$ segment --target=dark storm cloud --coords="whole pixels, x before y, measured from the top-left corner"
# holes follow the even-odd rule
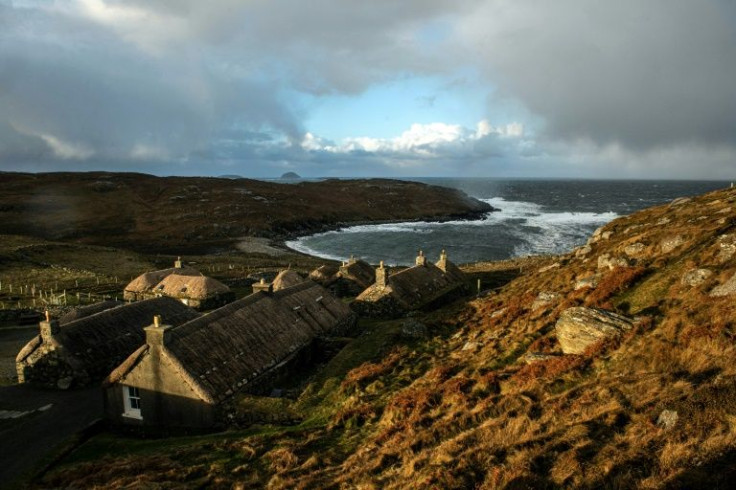
[[[262,176],[299,165],[320,176],[337,173],[452,172],[474,160],[477,173],[492,172],[499,161],[507,171],[577,174],[583,166],[592,174],[650,176],[665,172],[681,176],[727,176],[736,171],[736,4],[725,0],[519,1],[363,0],[296,2],[289,0],[220,1],[174,0],[81,0],[62,2],[0,0],[0,170],[75,168],[152,169],[159,173],[243,173]],[[383,82],[428,75],[447,78],[446,91],[460,90],[452,85],[459,73],[480,73],[493,95],[487,113],[491,120],[499,97],[513,101],[505,107],[524,106],[499,126],[520,122],[528,128],[522,138],[496,134],[407,147],[383,142],[374,150],[323,140],[314,148],[304,147],[309,107],[304,106],[305,93],[317,98],[335,95],[355,95]],[[351,141],[375,139],[373,135],[355,134]],[[449,127],[456,121],[435,121]]]
[[[678,143],[733,144],[736,140],[736,4],[729,1],[660,0],[586,1],[563,0],[555,2],[486,2],[478,15],[466,18],[465,35],[468,50],[480,51],[488,77],[500,84],[505,94],[519,98],[534,112],[546,119],[550,135],[572,139],[588,137],[601,144],[616,142],[634,149],[644,149]]]

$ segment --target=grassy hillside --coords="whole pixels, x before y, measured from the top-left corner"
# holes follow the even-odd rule
[[[276,239],[333,228],[345,223],[462,217],[478,217],[491,207],[456,190],[412,182],[375,179],[365,180],[335,180],[286,184],[245,179],[162,177],[140,174],[91,172],[34,174],[0,173],[0,220],[3,224],[3,233],[116,247],[151,253],[194,254],[229,249],[243,236],[258,236]]]
[[[191,438],[142,441],[106,434],[91,439],[46,477],[41,485],[74,487],[144,485],[170,488],[210,486],[216,488],[539,488],[550,487],[658,488],[727,487],[736,474],[736,367],[734,283],[736,268],[736,190],[730,189],[649,209],[614,221],[597,232],[588,245],[563,256],[537,259],[525,266],[522,274],[488,295],[410,319],[426,324],[427,335],[416,335],[404,329],[406,320],[364,324],[363,333],[314,377],[297,400],[278,410],[290,410],[297,425],[272,425]],[[632,319],[633,328],[620,336],[593,344],[582,355],[563,355],[554,328],[562,312],[576,305],[613,310]]]

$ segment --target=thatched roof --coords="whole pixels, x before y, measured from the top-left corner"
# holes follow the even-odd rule
[[[119,306],[61,325],[60,331],[54,338],[67,352],[79,361],[92,379],[101,379],[145,342],[144,328],[150,324],[154,315],[161,315],[165,322],[172,325],[178,325],[199,317],[198,313],[173,298],[161,297]]]
[[[435,264],[428,262],[424,265],[417,265],[388,276],[387,281],[387,288],[374,284],[357,297],[355,301],[362,301],[375,302],[388,295],[405,309],[410,310],[420,308],[436,300],[448,293],[465,286],[464,275],[457,266],[445,258],[443,261],[446,272]]]
[[[177,298],[189,298],[202,300],[226,293],[230,292],[230,288],[213,278],[206,276],[181,275],[177,273],[173,273],[168,275],[151,290],[155,293]]]
[[[344,266],[340,267],[339,272],[340,277],[354,281],[362,288],[368,288],[375,280],[375,269],[369,264],[362,260],[351,259]]]
[[[287,360],[298,351],[309,344],[316,336],[332,334],[337,330],[347,328],[355,321],[355,315],[345,304],[328,293],[324,288],[310,281],[305,281],[297,285],[270,294],[259,292],[220,308],[206,315],[170,330],[163,350],[169,358],[177,362],[180,369],[207,394],[207,399],[218,401],[225,399],[275,366]]]
[[[77,307],[73,309],[59,318],[59,324],[65,324],[111,308],[125,304],[124,302],[111,300],[104,301],[85,306]]]
[[[339,269],[337,266],[329,264],[318,267],[309,274],[309,279],[310,279],[324,286],[326,286],[330,284],[336,280]]]
[[[273,286],[273,291],[277,291],[291,287],[301,283],[305,281],[298,273],[292,270],[288,269],[282,271],[277,275],[272,284]]]
[[[163,279],[172,274],[176,274],[182,276],[200,276],[202,275],[198,270],[188,267],[172,268],[148,272],[142,274],[133,280],[125,287],[125,291],[140,293],[147,292],[151,290],[163,280]]]

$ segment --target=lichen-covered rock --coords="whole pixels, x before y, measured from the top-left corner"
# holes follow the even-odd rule
[[[587,255],[592,252],[592,247],[589,245],[583,245],[585,246],[578,247],[575,251],[575,256],[579,258]]]
[[[684,243],[683,237],[679,235],[675,235],[667,238],[661,241],[660,246],[662,253],[669,253],[677,248]]]
[[[644,244],[640,242],[638,242],[628,245],[624,249],[624,253],[630,257],[637,257],[643,254],[646,248]]]
[[[521,357],[521,361],[527,364],[532,364],[538,362],[542,362],[559,357],[559,355],[548,354],[537,352],[530,352]]]
[[[598,257],[598,269],[607,268],[610,270],[612,270],[617,267],[628,267],[630,264],[626,258],[622,257],[615,257],[608,254],[604,254]]]
[[[656,425],[666,430],[672,429],[678,423],[679,417],[678,412],[671,410],[663,410],[660,414],[657,420]]]
[[[624,316],[602,309],[583,307],[575,307],[565,310],[560,316],[555,327],[556,336],[565,354],[582,354],[590,346],[600,341],[619,336],[632,328],[632,320]]]
[[[710,297],[719,297],[728,296],[732,295],[736,293],[736,273],[730,279],[721,285],[713,288],[710,293]]]
[[[542,307],[552,303],[558,300],[560,296],[558,293],[550,292],[541,292],[537,297],[533,303],[531,309],[535,310]]]
[[[596,276],[592,276],[577,280],[574,286],[574,290],[578,290],[586,288],[594,289],[597,285],[598,282]]]
[[[681,280],[681,284],[685,286],[695,287],[701,284],[707,280],[713,273],[713,272],[708,269],[697,268],[688,270],[683,276]]]
[[[731,259],[736,253],[736,234],[727,234],[719,237],[718,240],[719,251],[717,259],[721,264]]]

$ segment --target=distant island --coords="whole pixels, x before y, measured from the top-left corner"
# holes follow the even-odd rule
[[[280,178],[280,179],[285,180],[290,180],[301,179],[302,177],[296,173],[294,172],[285,172]]]

